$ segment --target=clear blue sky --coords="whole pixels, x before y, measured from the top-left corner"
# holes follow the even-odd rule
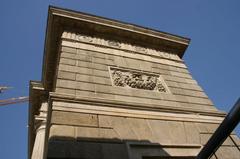
[[[28,90],[29,80],[41,80],[42,62],[48,5],[51,5],[89,13],[136,24],[179,35],[191,38],[191,43],[185,54],[184,59],[193,76],[203,88],[212,100],[218,109],[228,112],[240,95],[240,78],[239,67],[240,53],[239,49],[240,43],[240,0],[182,0],[125,0],[114,1],[110,0],[58,0],[54,1],[40,0],[1,0],[0,11],[0,50],[1,54],[0,59],[0,85],[5,85],[14,87],[14,88],[0,95],[0,99],[11,97],[28,95]],[[28,104],[24,103],[0,107],[0,158],[5,159],[23,159],[27,158],[27,132]],[[240,135],[240,127],[236,130]]]

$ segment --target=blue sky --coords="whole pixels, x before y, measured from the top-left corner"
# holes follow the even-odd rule
[[[51,5],[89,13],[136,24],[175,34],[186,37],[191,38],[191,42],[189,47],[185,53],[184,59],[193,76],[199,83],[217,107],[219,109],[228,112],[239,97],[240,83],[239,63],[240,55],[239,47],[240,43],[239,37],[240,37],[240,0],[193,0],[151,0],[147,1],[139,0],[123,0],[119,1],[107,0],[58,0],[54,1],[40,0],[24,0],[20,1],[16,0],[2,0],[0,7],[0,47],[1,51],[0,66],[0,85],[12,86],[12,89],[0,95],[0,99],[11,97],[28,95],[28,90],[29,80],[41,80],[42,62],[48,5]],[[0,107],[0,158],[13,159],[17,158],[22,159],[27,158],[27,132],[28,104],[24,103]],[[240,134],[240,127],[238,126],[237,133]]]

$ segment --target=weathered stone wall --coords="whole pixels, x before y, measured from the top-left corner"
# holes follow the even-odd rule
[[[123,143],[133,142],[136,143],[140,142],[147,147],[143,147],[149,149],[149,145],[154,147],[158,146],[165,152],[158,153],[158,155],[185,156],[195,156],[198,152],[200,148],[199,145],[205,145],[210,136],[213,134],[218,125],[219,124],[214,123],[183,121],[175,119],[169,120],[167,118],[159,120],[156,116],[145,115],[141,117],[132,117],[121,114],[113,113],[112,111],[111,115],[104,115],[104,112],[97,113],[96,108],[88,109],[93,106],[81,105],[76,103],[58,102],[53,102],[53,108],[50,132],[49,137],[54,142],[50,142],[49,156],[55,156],[78,157],[79,153],[84,153],[85,149],[84,143],[89,146],[96,142],[98,142],[98,149],[102,147],[105,148],[106,143],[110,145],[120,146],[121,154],[125,156],[126,150]],[[239,154],[239,151],[236,145],[240,146],[240,142],[238,138],[235,134],[231,134],[216,153],[217,158],[227,158],[236,159]],[[113,147],[112,152],[115,156],[117,154]],[[146,153],[151,156],[152,151]],[[105,144],[101,144],[99,141],[104,141]],[[86,107],[85,113],[82,107]],[[99,155],[96,152],[95,157]],[[107,107],[104,111],[108,111]],[[63,144],[60,140],[64,140]],[[93,146],[93,150],[97,147]],[[53,139],[58,139],[57,142]],[[85,155],[90,155],[85,152]],[[95,109],[96,112],[91,111]],[[71,155],[67,153],[69,151]]]
[[[156,57],[150,56],[146,53],[136,52],[127,52],[118,48],[98,46],[91,44],[84,43],[80,41],[70,41],[63,38],[57,77],[56,92],[77,95],[119,100],[120,101],[137,102],[150,104],[154,107],[158,107],[159,105],[173,107],[212,111],[216,110],[212,103],[198,84],[192,77],[184,63],[179,57],[171,55],[170,53],[164,53],[165,57],[154,56]],[[109,67],[113,67],[131,69],[159,75],[163,78],[171,93],[162,93],[151,91],[135,89],[129,89],[113,86],[110,75]]]
[[[192,77],[184,63],[179,57],[170,53],[153,50],[120,43],[121,42],[108,43],[104,43],[102,39],[90,38],[81,39],[75,34],[71,33],[63,34],[59,55],[59,64],[57,69],[55,93],[58,94],[61,100],[53,100],[52,104],[51,123],[49,135],[49,143],[48,156],[55,158],[59,157],[66,158],[76,158],[80,156],[84,158],[125,158],[129,157],[139,159],[143,156],[153,155],[190,157],[195,156],[213,133],[221,121],[223,117],[200,114],[218,112],[202,89]],[[161,78],[163,85],[167,91],[145,90],[144,87],[132,88],[128,85],[122,86],[118,86],[114,85],[111,68],[119,69],[124,71],[141,73],[147,76],[155,76]],[[224,158],[235,158],[239,153],[238,149],[233,145],[240,145],[239,140],[233,133],[226,141],[213,157]],[[70,101],[63,101],[68,97]],[[80,99],[89,100],[84,102]]]

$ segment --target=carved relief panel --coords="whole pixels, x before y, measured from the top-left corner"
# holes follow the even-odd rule
[[[127,70],[123,69],[115,68],[110,67],[110,73],[112,81],[113,86],[117,86],[121,87],[132,88],[147,90],[160,92],[169,93],[169,90],[161,77],[158,75],[143,72],[132,70]]]

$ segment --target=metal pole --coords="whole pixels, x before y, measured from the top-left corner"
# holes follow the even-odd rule
[[[207,143],[202,149],[198,155],[196,159],[207,159],[213,155],[226,139],[231,133],[240,121],[240,97],[238,100],[220,125],[212,136],[208,141]]]

